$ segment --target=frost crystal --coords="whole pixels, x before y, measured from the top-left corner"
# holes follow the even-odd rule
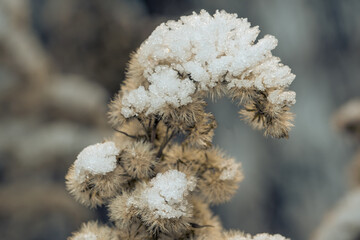
[[[262,91],[268,88],[284,88],[289,86],[295,77],[287,66],[281,64],[279,58],[272,56],[271,51],[277,46],[277,38],[268,35],[254,43],[259,33],[258,27],[251,27],[247,19],[237,18],[237,14],[229,14],[224,11],[218,11],[212,16],[203,9],[199,14],[193,13],[193,15],[181,17],[179,21],[169,21],[158,26],[138,50],[138,64],[143,67],[143,75],[150,84],[148,88],[141,86],[124,95],[122,113],[126,119],[141,113],[147,114],[161,112],[162,108],[168,104],[177,107],[188,104],[191,100],[192,95],[198,90],[208,90],[219,84],[227,84],[227,88],[248,88],[253,87]]]
[[[119,151],[116,147],[114,142],[106,142],[104,143],[100,143],[93,145],[91,145],[83,149],[79,154],[74,164],[75,168],[75,177],[79,182],[83,182],[85,179],[87,174],[105,174],[112,171],[116,168],[116,155],[118,155]]]
[[[284,104],[289,106],[295,104],[296,101],[295,96],[296,98],[296,93],[293,91],[282,92],[279,90],[275,90],[269,94],[268,99],[271,103],[278,105]]]
[[[185,174],[176,170],[169,170],[168,172],[162,173],[157,174],[157,176],[151,180],[148,187],[142,192],[141,197],[141,205],[148,207],[157,217],[170,219],[171,218],[178,218],[185,215],[187,211],[188,207],[188,202],[185,198],[189,193],[189,192],[194,190],[196,183],[194,178],[187,179]],[[133,205],[133,198],[128,202]]]
[[[222,166],[221,166],[223,169],[220,175],[220,180],[231,180],[235,179],[236,176],[238,172],[239,167],[240,169],[241,164],[237,163],[236,164],[234,159],[230,159],[230,160],[222,164]]]
[[[94,233],[90,232],[88,233],[83,233],[78,235],[73,239],[76,240],[97,240],[97,236]]]
[[[131,108],[133,108],[135,112],[142,112],[147,109],[146,114],[155,113],[167,104],[171,104],[176,107],[182,106],[192,101],[190,95],[195,92],[195,84],[188,79],[180,80],[178,78],[178,73],[174,70],[165,66],[160,66],[155,68],[155,72],[147,79],[151,84],[148,91],[142,86],[135,90],[124,96],[122,114],[126,117],[131,117],[133,114]]]
[[[270,235],[266,233],[261,233],[263,234],[258,234],[253,237],[253,240],[289,240],[284,237],[278,234],[274,235]]]
[[[227,239],[228,240],[290,240],[278,234],[274,235],[270,235],[266,233],[261,233],[263,234],[258,234],[252,237],[251,235],[246,235],[240,234],[242,235],[236,235]]]

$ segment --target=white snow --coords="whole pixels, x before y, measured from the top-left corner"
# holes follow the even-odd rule
[[[230,14],[223,11],[218,11],[212,16],[203,9],[199,14],[194,13],[189,16],[181,17],[179,21],[169,21],[158,26],[138,50],[138,60],[140,65],[144,67],[144,77],[151,83],[148,90],[142,86],[124,95],[123,100],[124,107],[122,113],[126,118],[142,113],[149,114],[159,111],[168,104],[177,107],[188,104],[191,100],[191,96],[195,93],[197,89],[206,91],[224,81],[228,84],[228,90],[234,87],[241,88],[255,87],[260,90],[271,88],[289,87],[295,76],[290,72],[290,68],[280,63],[280,59],[272,56],[271,51],[277,46],[277,38],[267,35],[255,43],[259,31],[258,27],[250,27],[250,23],[245,18],[237,18],[237,14]],[[245,79],[251,75],[251,79]]]
[[[253,240],[290,240],[278,234],[274,235],[270,235],[266,233],[261,233],[263,234],[258,234],[253,237]]]
[[[148,91],[142,86],[126,95],[122,99],[123,103],[122,114],[126,117],[130,117],[137,113],[142,112],[146,110],[146,114],[155,113],[160,109],[168,104],[178,107],[187,104],[192,101],[190,95],[195,92],[195,84],[188,79],[179,80],[177,71],[166,66],[157,66],[153,74],[149,75],[148,80],[151,83]]]
[[[295,104],[296,100],[295,101],[296,94],[294,91],[290,91],[282,92],[280,90],[276,90],[272,92],[271,92],[268,97],[269,102],[270,102],[276,105],[286,105],[290,106],[294,104]]]
[[[149,94],[142,85],[140,87],[132,91],[128,94],[123,97],[122,102],[123,106],[122,110],[122,114],[127,118],[133,116],[134,112],[140,112],[144,111],[144,109],[150,106],[150,98]]]
[[[73,239],[76,240],[97,240],[97,236],[93,233],[91,232],[87,232],[89,233],[83,233],[78,235]]]
[[[79,154],[74,164],[75,168],[75,176],[78,182],[83,182],[86,178],[87,174],[105,174],[112,171],[116,168],[116,157],[119,153],[119,149],[116,147],[114,142],[109,141],[104,143],[98,143],[94,145],[91,145],[83,149]]]
[[[274,235],[270,235],[266,233],[260,233],[262,234],[258,234],[252,237],[251,235],[247,234],[246,235],[244,234],[235,235],[235,236],[225,239],[228,240],[290,240],[278,234]]]
[[[145,207],[152,211],[156,217],[163,218],[178,218],[185,215],[187,211],[188,207],[188,202],[185,197],[189,194],[189,192],[194,190],[196,183],[195,178],[187,178],[185,174],[176,170],[169,170],[168,172],[156,174],[158,175],[150,181],[148,186],[144,190],[141,195],[138,201],[135,200],[135,198],[129,198],[128,205],[134,205],[140,208],[144,208]]]

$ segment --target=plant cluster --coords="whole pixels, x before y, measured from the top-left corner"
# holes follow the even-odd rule
[[[281,235],[260,234],[253,236],[237,231],[227,231],[222,228],[218,218],[211,213],[208,205],[222,203],[231,199],[243,177],[240,164],[212,145],[212,138],[217,124],[213,115],[205,110],[206,104],[203,98],[210,97],[214,99],[226,95],[244,107],[240,112],[241,116],[255,128],[264,130],[265,134],[278,138],[287,137],[292,124],[293,115],[289,111],[289,107],[295,103],[295,93],[287,90],[295,76],[291,73],[290,68],[280,63],[280,59],[273,56],[271,52],[277,45],[277,39],[268,35],[255,42],[259,32],[258,27],[251,27],[247,19],[237,18],[237,14],[229,14],[224,11],[218,11],[212,16],[203,10],[198,14],[182,17],[177,21],[169,21],[160,25],[131,57],[127,74],[121,90],[110,104],[109,119],[115,130],[114,136],[101,143],[86,147],[79,155],[66,176],[67,187],[77,201],[92,208],[103,205],[108,207],[110,218],[114,226],[106,226],[91,222],[86,224],[69,239],[217,239],[240,240],[286,240]]]

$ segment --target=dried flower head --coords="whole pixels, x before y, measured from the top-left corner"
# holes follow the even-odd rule
[[[193,215],[191,221],[194,227],[191,233],[192,233],[190,239],[203,240],[213,240],[222,239],[222,226],[220,222],[218,217],[213,215],[213,214],[209,208],[208,204],[205,203],[198,198],[194,198],[192,202],[193,204]]]
[[[120,162],[127,173],[133,178],[151,178],[154,174],[154,169],[157,163],[155,158],[156,152],[153,148],[151,143],[146,142],[135,142],[128,145],[123,151],[120,156]]]
[[[217,204],[225,202],[231,199],[231,198],[235,193],[238,188],[238,184],[243,180],[243,175],[241,171],[241,164],[236,162],[231,158],[226,158],[222,152],[217,149],[213,148],[205,152],[204,155],[206,165],[200,170],[198,174],[199,178],[198,185],[198,189],[202,198],[209,203]]]
[[[76,160],[67,173],[66,180],[67,187],[71,194],[81,203],[87,206],[94,207],[101,205],[108,199],[114,197],[121,189],[123,184],[127,182],[129,178],[126,176],[125,171],[117,162],[117,155],[119,154],[119,150],[113,142],[105,142],[105,143],[88,146],[79,154]]]
[[[190,192],[194,190],[196,183],[195,178],[187,178],[185,174],[176,170],[170,170],[164,173],[160,173],[148,183],[138,187],[135,191],[126,196],[127,197],[122,196],[114,200],[111,204],[109,209],[111,218],[116,221],[120,221],[120,225],[126,225],[126,222],[135,220],[128,219],[132,216],[140,216],[144,224],[148,228],[150,232],[178,232],[189,227],[190,226],[187,220],[191,215],[192,208],[187,199]],[[121,213],[119,215],[119,211],[126,211]],[[132,212],[136,214],[131,214]]]
[[[73,233],[73,236],[69,237],[68,240],[118,240],[117,235],[115,231],[111,228],[107,226],[104,225],[100,225],[96,222],[87,222],[89,223],[84,223],[81,228],[78,232]]]

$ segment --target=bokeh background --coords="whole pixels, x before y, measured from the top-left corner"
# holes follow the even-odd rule
[[[280,42],[273,54],[281,57],[282,62],[290,66],[297,77],[291,87],[297,94],[297,104],[291,109],[296,115],[295,126],[291,132],[289,140],[279,140],[263,137],[261,132],[255,131],[238,119],[238,107],[227,99],[221,99],[214,103],[209,103],[209,108],[216,116],[219,126],[215,133],[215,143],[243,164],[245,177],[235,197],[228,203],[213,207],[214,212],[220,216],[225,227],[239,229],[253,234],[262,232],[279,233],[294,240],[310,239],[338,202],[352,189],[349,168],[359,142],[341,133],[333,124],[334,114],[339,107],[360,94],[360,0],[321,0],[167,0],[0,0],[0,227],[1,239],[64,239],[79,227],[81,222],[91,219],[106,221],[106,209],[89,210],[76,203],[65,190],[64,175],[80,150],[86,146],[100,141],[113,133],[106,120],[107,103],[118,90],[123,79],[129,56],[153,30],[161,22],[204,9],[212,13],[218,8],[248,18],[252,25],[260,25],[260,37],[269,34],[276,36]],[[351,214],[360,216],[360,211],[353,210]]]

